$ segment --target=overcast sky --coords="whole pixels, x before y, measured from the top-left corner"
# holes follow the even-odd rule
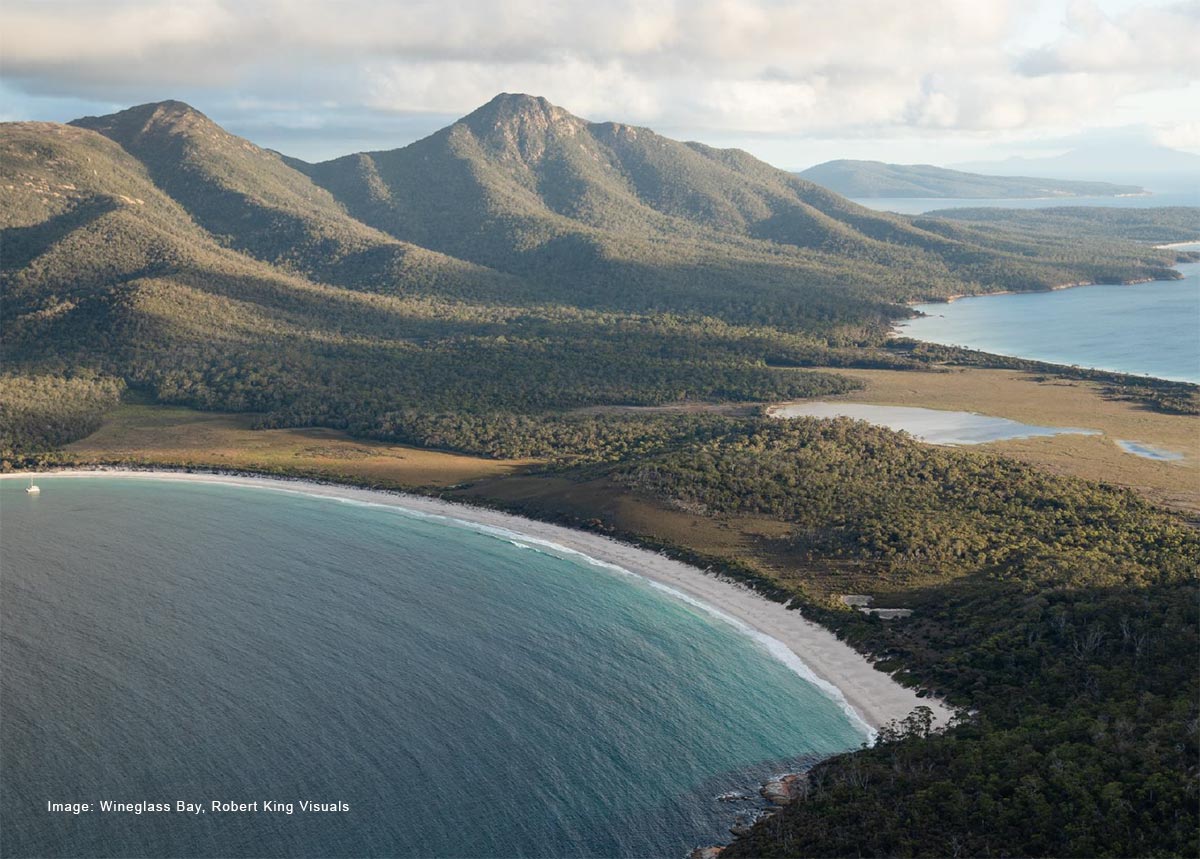
[[[187,101],[231,130],[266,146],[315,161],[367,148],[391,148],[428,134],[503,91],[539,94],[585,118],[645,124],[671,136],[745,148],[779,166],[793,169],[836,157],[941,163],[1049,153],[1103,135],[1138,135],[1200,153],[1200,0],[586,0],[101,0],[4,0],[0,6],[0,113],[3,119],[64,120],[171,97]]]

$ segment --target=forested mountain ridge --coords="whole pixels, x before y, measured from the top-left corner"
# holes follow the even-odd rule
[[[160,401],[260,413],[273,425],[326,425],[420,441],[424,429],[466,412],[542,413],[588,405],[664,403],[684,399],[761,400],[846,389],[850,382],[778,367],[912,364],[914,359],[878,349],[906,300],[1000,288],[1037,288],[1065,282],[1171,277],[1178,254],[1112,238],[1088,243],[1050,229],[1018,232],[959,222],[875,213],[738,151],[677,142],[638,127],[585,121],[536,97],[504,94],[436,134],[401,149],[310,165],[258,148],[179,101],[150,104],[70,124],[0,124],[0,190],[4,253],[0,262],[7,371],[23,377],[51,375],[44,388],[57,394],[90,388],[59,384],[67,373],[139,385]]]
[[[1071,254],[1049,239],[1025,235],[1017,243],[966,224],[955,229],[868,210],[738,151],[679,143],[644,129],[613,123],[588,123],[537,97],[503,94],[444,130],[396,151],[360,154],[317,165],[303,165],[230,134],[184,103],[164,102],[74,121],[113,140],[143,165],[146,176],[217,243],[315,281],[353,289],[510,303],[552,303],[631,311],[694,312],[827,333],[833,327],[870,325],[879,331],[898,313],[895,302],[991,289],[1048,287],[1062,282],[1170,277],[1171,255],[1144,249],[1109,253],[1102,262],[1085,248]]]
[[[1148,193],[1136,185],[1121,185],[1104,182],[1054,179],[1025,176],[996,176],[973,173],[922,164],[906,165],[860,160],[832,160],[800,171],[797,175],[845,196],[863,198],[879,197],[912,198],[1022,198],[1137,195]]]
[[[94,130],[113,140],[143,164],[152,180],[201,226],[222,243],[260,259],[317,280],[346,287],[409,294],[428,293],[446,296],[483,294],[501,296],[518,290],[512,278],[397,240],[351,218],[329,193],[287,164],[281,156],[231,134],[185,103],[169,101],[139,106],[111,115],[74,120],[72,126]]]
[[[444,296],[406,295],[406,279],[390,289],[350,289],[319,283],[231,248],[197,223],[188,210],[155,183],[152,170],[112,140],[89,129],[42,123],[17,123],[0,126],[0,226],[3,244],[0,278],[3,322],[5,456],[66,442],[94,427],[97,413],[110,405],[120,385],[138,386],[160,402],[261,413],[274,424],[348,426],[368,435],[405,426],[395,413],[420,414],[489,410],[533,412],[609,403],[650,404],[683,398],[752,399],[844,390],[851,383],[828,376],[767,368],[763,356],[828,351],[820,341],[777,331],[738,329],[717,320],[593,313],[559,305],[464,303],[457,287]],[[251,205],[247,221],[257,221],[266,207]],[[506,288],[514,279],[495,274]]]
[[[589,123],[535,96],[502,94],[468,116],[426,138],[396,150],[356,154],[305,168],[357,218],[393,236],[534,280],[552,295],[560,294],[564,275],[571,279],[573,304],[638,311],[689,308],[740,322],[784,324],[809,330],[889,313],[886,305],[914,298],[1003,289],[1045,288],[1067,282],[1137,278],[1136,270],[1171,277],[1151,256],[1096,268],[1096,255],[1024,238],[1019,249],[999,243],[988,231],[963,227],[950,234],[898,215],[872,211],[744,153],[671,140],[646,129],[611,122]]]

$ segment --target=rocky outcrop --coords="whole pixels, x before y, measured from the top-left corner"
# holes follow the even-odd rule
[[[808,778],[807,773],[790,773],[775,777],[765,782],[760,790],[760,794],[773,805],[780,806],[795,800],[803,798],[807,793],[808,787]]]

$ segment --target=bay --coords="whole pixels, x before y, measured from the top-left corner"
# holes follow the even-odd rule
[[[1128,285],[1097,285],[1052,291],[980,296],[914,306],[925,315],[899,324],[899,334],[919,340],[976,349],[996,354],[1200,384],[1200,262],[1178,265],[1184,279]]]
[[[865,737],[838,705],[737,629],[641,580],[515,541],[389,509],[260,489],[130,479],[47,477],[39,497],[25,496],[20,481],[0,481],[0,634],[3,653],[0,792],[6,856],[678,856],[696,844],[723,842],[737,808],[714,798],[720,792],[752,789],[764,777],[859,745]],[[292,802],[295,813],[48,813],[46,802],[101,802]],[[347,812],[300,813],[300,800],[348,804]]]

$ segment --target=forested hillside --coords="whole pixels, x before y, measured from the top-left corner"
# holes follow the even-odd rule
[[[603,403],[648,404],[687,398],[758,399],[837,391],[849,384],[831,377],[773,370],[763,364],[764,355],[826,350],[824,341],[776,331],[740,329],[714,319],[605,314],[560,306],[512,306],[433,297],[384,295],[372,287],[351,290],[322,284],[230,249],[194,221],[190,212],[156,185],[147,167],[109,139],[85,129],[43,124],[5,125],[0,156],[5,176],[3,280],[4,356],[8,373],[30,380],[31,390],[54,390],[69,401],[81,388],[66,381],[79,374],[143,389],[160,401],[268,414],[271,421],[372,430],[380,416],[398,409],[442,412],[487,409],[535,411]],[[60,431],[27,435],[39,422],[21,421],[5,434],[15,452],[70,440]],[[82,402],[61,407],[63,415],[88,412]],[[94,425],[81,419],[74,437]],[[37,406],[19,402],[11,408],[27,411]]]
[[[787,524],[791,553],[854,570],[854,582],[873,581],[885,604],[911,607],[913,617],[894,622],[831,607],[795,581],[789,586],[805,614],[831,626],[904,682],[918,684],[964,709],[963,723],[935,736],[917,719],[886,732],[879,747],[823,762],[812,774],[807,796],[727,848],[730,856],[1194,856],[1200,846],[1200,679],[1197,675],[1200,538],[1195,529],[1123,490],[1053,476],[992,455],[934,448],[860,422],[806,420],[749,422],[613,469],[619,480],[652,497],[711,515],[762,514]]]
[[[974,208],[941,209],[926,213],[923,217],[964,222],[980,227],[997,227],[1027,235],[1066,233],[1090,240],[1130,240],[1152,244],[1162,244],[1200,241],[1200,209],[1192,207],[1111,208],[1062,206],[1037,209]]]
[[[222,244],[311,279],[350,288],[409,295],[434,294],[445,297],[504,296],[519,290],[515,280],[392,238],[351,218],[333,198],[277,155],[225,131],[202,114],[179,101],[135,107],[113,115],[78,119],[71,125],[100,132],[139,160],[156,186],[185,209],[199,226]]]
[[[71,373],[134,387],[163,402],[260,413],[273,425],[326,425],[374,435],[427,424],[432,415],[494,414],[550,413],[584,405],[653,404],[694,399],[757,400],[831,393],[849,382],[778,368],[809,365],[911,366],[916,362],[876,349],[907,299],[986,289],[1047,286],[1066,280],[1170,276],[1177,254],[1113,240],[1096,248],[1059,235],[1018,234],[871,212],[740,152],[675,142],[646,129],[586,122],[540,99],[504,94],[455,124],[404,149],[307,166],[234,137],[182,102],[151,104],[71,124],[9,123],[0,128],[4,355],[8,372],[69,396]],[[57,431],[23,441],[11,432],[12,450],[28,450],[61,437]]]
[[[453,125],[402,149],[359,154],[303,168],[360,220],[396,237],[530,279],[559,300],[569,286],[571,304],[639,311],[687,309],[735,321],[823,331],[866,323],[876,327],[896,310],[889,305],[914,299],[991,290],[1044,288],[1067,282],[1160,276],[1167,257],[1136,248],[1119,258],[1024,236],[1020,242],[1000,241],[985,230],[960,229],[949,235],[901,216],[872,211],[742,152],[674,141],[646,129],[615,123],[589,123],[539,98],[504,93]]]

